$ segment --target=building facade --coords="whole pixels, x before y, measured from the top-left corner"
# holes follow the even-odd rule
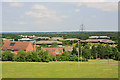
[[[18,51],[21,50],[25,51],[26,52],[35,50],[33,51],[36,51],[35,45],[32,45],[32,43],[27,41],[3,41],[2,51],[8,50],[9,51],[14,52],[12,53],[17,54]]]

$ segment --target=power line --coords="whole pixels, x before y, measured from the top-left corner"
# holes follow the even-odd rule
[[[85,28],[84,24],[81,24],[80,26],[79,33],[81,31],[83,33],[85,29]]]

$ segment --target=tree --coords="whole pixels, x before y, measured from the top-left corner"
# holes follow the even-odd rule
[[[112,53],[112,48],[107,44],[105,47],[105,55],[108,59],[108,65],[109,63],[109,58],[111,57]]]
[[[42,47],[48,47],[48,45],[46,44],[42,44]]]
[[[41,46],[38,47],[36,46],[37,51],[41,50]]]
[[[65,52],[65,48],[63,48],[63,52]]]
[[[6,52],[5,50],[2,54],[2,60],[5,61],[13,61],[14,59],[14,53],[10,53],[12,52],[6,50]]]
[[[97,57],[97,51],[95,45],[93,45],[91,50],[91,54],[95,60]]]
[[[32,53],[31,52],[27,52],[26,55],[26,61],[31,62],[32,62]]]
[[[51,61],[55,61],[56,59],[55,60],[55,55],[49,55],[49,60]],[[58,58],[57,57],[57,59],[58,59]]]
[[[90,46],[89,45],[85,45],[82,49],[82,54],[85,58],[90,59],[91,57],[91,53]]]
[[[0,52],[0,61],[2,61],[2,52]]]
[[[61,54],[64,56],[70,56],[71,54],[71,52],[67,51],[65,51]]]
[[[113,54],[112,54],[111,58],[117,60],[119,60],[117,58],[118,52],[119,52],[117,47],[112,47]]]
[[[113,56],[112,48],[107,44],[105,47],[105,56],[108,56],[106,57],[111,58],[112,54]]]
[[[97,57],[103,59],[104,57],[104,48],[100,43],[97,47]]]
[[[40,50],[38,53],[39,56],[42,62],[49,62],[49,61],[50,55],[49,57],[48,51],[46,51]]]
[[[120,61],[120,52],[118,52],[117,56],[117,60]]]
[[[70,58],[69,61],[78,61],[78,57],[76,55],[72,55],[68,58]]]
[[[52,47],[57,47],[57,43],[55,42],[53,42],[51,46]]]
[[[85,58],[90,59],[90,51],[87,49],[83,48],[82,50],[82,54]]]
[[[41,60],[41,59],[38,54],[37,52],[33,51],[29,53],[32,53],[29,55],[33,55],[31,56],[32,62],[40,62]]]
[[[120,53],[120,32],[118,32],[118,37],[117,35],[118,39],[117,37],[118,41],[118,50]]]
[[[75,47],[73,47],[72,54],[73,55],[77,55],[78,53]]]
[[[16,60],[19,62],[25,62],[26,60],[26,52],[22,50],[18,51],[18,52],[16,56]]]
[[[49,62],[49,55],[48,51],[44,51],[44,55],[43,62]]]

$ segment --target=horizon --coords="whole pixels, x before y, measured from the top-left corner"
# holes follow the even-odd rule
[[[73,32],[77,33],[81,33],[81,30],[80,32],[78,31],[59,31],[61,32],[53,31],[6,31],[8,32],[4,31],[6,32],[0,32],[1,33],[69,33]],[[83,31],[86,32],[119,32],[117,31]]]

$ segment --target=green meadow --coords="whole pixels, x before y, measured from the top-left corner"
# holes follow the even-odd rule
[[[83,63],[79,62],[80,63],[76,62],[48,62],[50,63],[42,62],[2,62],[2,77],[5,78],[118,78],[118,62],[113,60],[110,60],[108,64],[108,60],[90,60],[87,62],[81,62]]]

